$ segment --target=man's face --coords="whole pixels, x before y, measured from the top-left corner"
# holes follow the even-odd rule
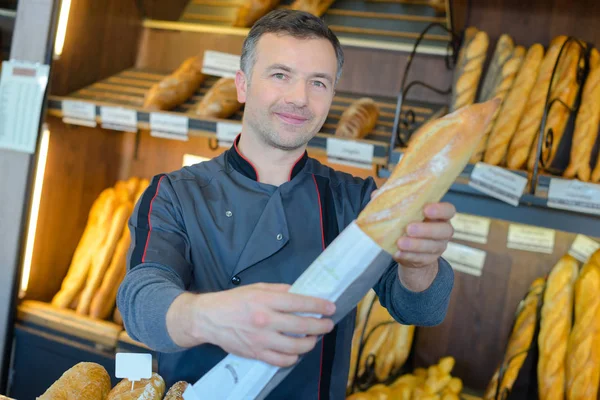
[[[303,146],[318,133],[326,119],[334,94],[334,86],[337,69],[337,61],[334,49],[330,42],[324,39],[297,39],[290,36],[278,36],[274,34],[265,34],[259,40],[256,47],[256,61],[249,77],[239,70],[236,79],[238,93],[238,101],[245,103],[244,118],[246,125],[267,145],[284,150],[294,150]]]

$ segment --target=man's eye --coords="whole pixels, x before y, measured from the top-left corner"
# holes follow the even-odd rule
[[[318,87],[323,88],[327,87],[326,86],[323,82],[319,81],[314,81],[313,84]]]
[[[277,73],[273,75],[276,79],[285,79],[285,75],[282,73]]]

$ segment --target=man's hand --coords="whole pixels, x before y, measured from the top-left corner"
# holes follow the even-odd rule
[[[319,336],[329,332],[334,328],[333,320],[326,318],[317,318],[294,315],[294,313],[320,314],[324,316],[331,316],[335,311],[335,304],[322,299],[288,293],[290,285],[260,283],[220,292],[195,295],[187,293],[176,298],[167,315],[167,324],[169,332],[174,341],[181,346],[189,347],[204,343],[210,343],[218,346],[230,353],[249,358],[257,359],[276,366],[285,367],[293,365],[301,355],[313,349]],[[177,332],[177,328],[185,328],[187,335],[182,331]]]

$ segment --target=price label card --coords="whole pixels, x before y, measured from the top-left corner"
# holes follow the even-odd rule
[[[128,379],[131,381],[138,381],[142,379],[148,379],[152,377],[152,355],[145,353],[117,353],[115,361],[115,377],[122,379]]]
[[[95,104],[81,101],[67,100],[63,100],[62,102],[63,122],[73,124],[91,127],[97,127],[96,116],[96,108]]]
[[[555,239],[555,231],[551,229],[530,226],[526,225],[511,224],[509,225],[507,246],[508,248],[548,254],[552,254],[553,252]]]
[[[240,68],[240,56],[216,51],[205,51],[203,59],[203,66],[202,73],[215,76],[224,77],[235,77],[236,73]]]
[[[234,142],[235,138],[239,135],[242,129],[241,123],[233,122],[217,122],[216,132],[219,143],[223,142],[223,145],[229,145]]]
[[[457,213],[451,221],[451,223],[454,229],[454,234],[453,238],[463,240],[484,244],[487,243],[491,220],[487,218],[458,213]]]
[[[443,253],[442,257],[449,262],[453,269],[468,274],[476,276],[481,276],[483,267],[485,263],[486,255],[487,255],[485,251],[450,242],[447,247],[446,251]]]
[[[188,139],[188,134],[189,124],[188,117],[162,113],[154,113],[150,113],[150,127],[152,136],[187,141]]]
[[[102,128],[130,132],[136,132],[138,120],[137,117],[137,111],[120,107],[115,107],[101,106],[100,111],[102,124]]]
[[[334,138],[328,138],[327,141],[326,148],[328,157],[334,158],[338,158],[343,160],[352,161],[369,164],[372,164],[374,155],[374,145],[351,140],[347,140]]]
[[[519,201],[527,184],[527,178],[526,178],[502,168],[478,162],[471,173],[469,185],[470,186],[486,194],[499,200],[503,201],[516,207],[519,205]]]
[[[593,253],[600,249],[600,243],[593,240],[586,236],[580,234],[576,236],[576,237],[568,253],[581,262],[585,263]]]
[[[548,195],[548,206],[550,207],[586,213],[591,214],[600,215],[600,185],[596,184],[586,183],[575,180],[569,180],[557,178],[551,178]]]

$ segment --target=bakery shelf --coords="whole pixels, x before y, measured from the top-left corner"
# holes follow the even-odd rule
[[[441,23],[450,26],[450,13],[438,13],[423,0],[405,0],[401,1],[379,0],[336,0],[322,18],[338,36],[342,45],[409,52],[424,27],[433,22]],[[178,21],[168,21],[152,19],[145,20],[143,24],[146,28],[215,33],[242,36],[247,36],[249,28],[232,27],[238,5],[234,0],[191,0]],[[418,53],[436,55],[446,55],[448,36],[445,31],[438,29],[427,35]],[[283,0],[279,7],[287,9],[293,0]]]
[[[63,117],[62,102],[66,100],[75,100],[94,104],[96,108],[96,122],[101,123],[100,106],[117,106],[137,111],[138,129],[149,129],[150,112],[142,107],[145,94],[150,87],[164,77],[164,73],[142,69],[129,69],[90,85],[67,96],[50,96],[48,111],[51,116]],[[373,165],[385,165],[393,125],[396,102],[396,98],[369,96],[375,100],[380,107],[381,113],[378,124],[373,131],[362,140],[354,141],[373,145],[374,149]],[[189,134],[193,136],[199,136],[216,139],[217,123],[222,122],[241,122],[243,110],[238,112],[231,118],[226,120],[197,118],[190,111],[195,103],[199,102],[218,78],[210,75],[195,94],[185,103],[170,111],[161,113],[185,116],[189,118]],[[338,92],[334,99],[330,113],[321,131],[309,144],[309,148],[326,153],[327,145],[327,139],[334,137],[335,129],[341,115],[351,102],[362,96],[352,93]],[[402,110],[406,111],[411,110],[415,113],[415,127],[417,127],[438,111],[443,106],[420,102],[408,102]],[[393,161],[397,161],[400,153],[394,153]]]

